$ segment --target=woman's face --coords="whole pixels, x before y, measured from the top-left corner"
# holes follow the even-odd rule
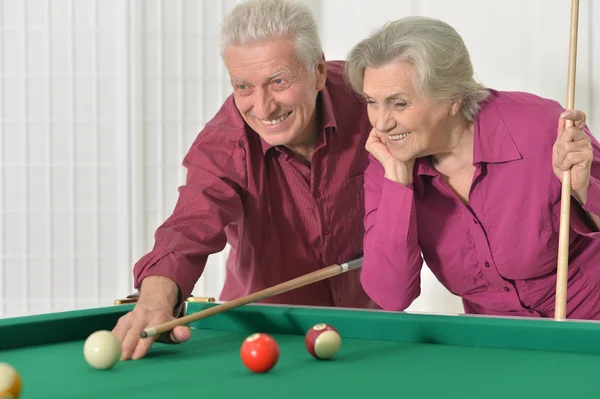
[[[425,97],[415,86],[415,70],[412,64],[395,61],[377,68],[366,68],[364,75],[363,94],[367,102],[369,119],[374,128],[379,132],[382,140],[396,159],[403,161],[408,161],[415,158],[441,153],[447,151],[450,143],[452,127],[456,125],[460,102],[433,100]]]

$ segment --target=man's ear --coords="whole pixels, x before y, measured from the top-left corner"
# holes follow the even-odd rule
[[[324,55],[323,53],[317,65],[315,73],[316,73],[316,88],[319,92],[320,91],[325,87],[325,83],[327,78],[327,67]]]

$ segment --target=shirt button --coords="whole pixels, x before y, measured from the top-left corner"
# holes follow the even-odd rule
[[[318,192],[315,193],[315,198],[318,199],[321,197],[321,194]]]
[[[324,235],[329,235],[330,232],[329,229],[326,229],[323,231]]]
[[[508,287],[504,287],[504,291],[509,292],[510,290],[510,288]]]
[[[490,265],[488,261],[485,262],[485,267],[488,268],[490,267]]]

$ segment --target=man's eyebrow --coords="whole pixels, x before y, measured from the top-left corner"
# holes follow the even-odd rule
[[[267,76],[264,80],[265,82],[270,80],[283,74],[290,73],[290,71],[286,69],[285,69],[272,74]],[[232,81],[238,83],[247,83],[246,80],[233,76],[232,75],[231,80]]]
[[[283,74],[290,73],[290,71],[286,69],[282,70],[266,77],[265,80],[265,81],[270,80]]]

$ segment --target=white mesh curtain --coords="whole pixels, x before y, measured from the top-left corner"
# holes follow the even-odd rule
[[[236,2],[229,1],[53,0],[0,0],[0,317],[110,305],[114,299],[131,292],[133,262],[151,247],[153,230],[171,213],[177,196],[177,187],[185,180],[180,161],[198,132],[230,92],[217,49],[218,21]],[[210,257],[208,271],[196,288],[198,295],[217,295],[222,285],[224,253]]]
[[[171,212],[184,176],[180,161],[199,130],[212,117],[230,90],[218,50],[218,28],[223,15],[239,2],[232,0],[0,0],[0,317],[112,304],[113,299],[131,292],[133,262],[151,247],[154,230]],[[327,59],[343,59],[353,44],[390,19],[415,14],[443,18],[458,29],[469,47],[480,80],[498,89],[530,91],[565,102],[570,0],[490,1],[458,0],[305,0],[316,14]],[[590,128],[599,136],[598,109],[600,69],[600,31],[592,23],[600,19],[600,7],[597,0],[580,1],[577,107],[588,111]],[[422,294],[413,309],[439,312],[450,301],[433,276],[424,268]],[[222,285],[225,252],[211,256],[206,274],[197,285],[194,294],[217,296]]]

